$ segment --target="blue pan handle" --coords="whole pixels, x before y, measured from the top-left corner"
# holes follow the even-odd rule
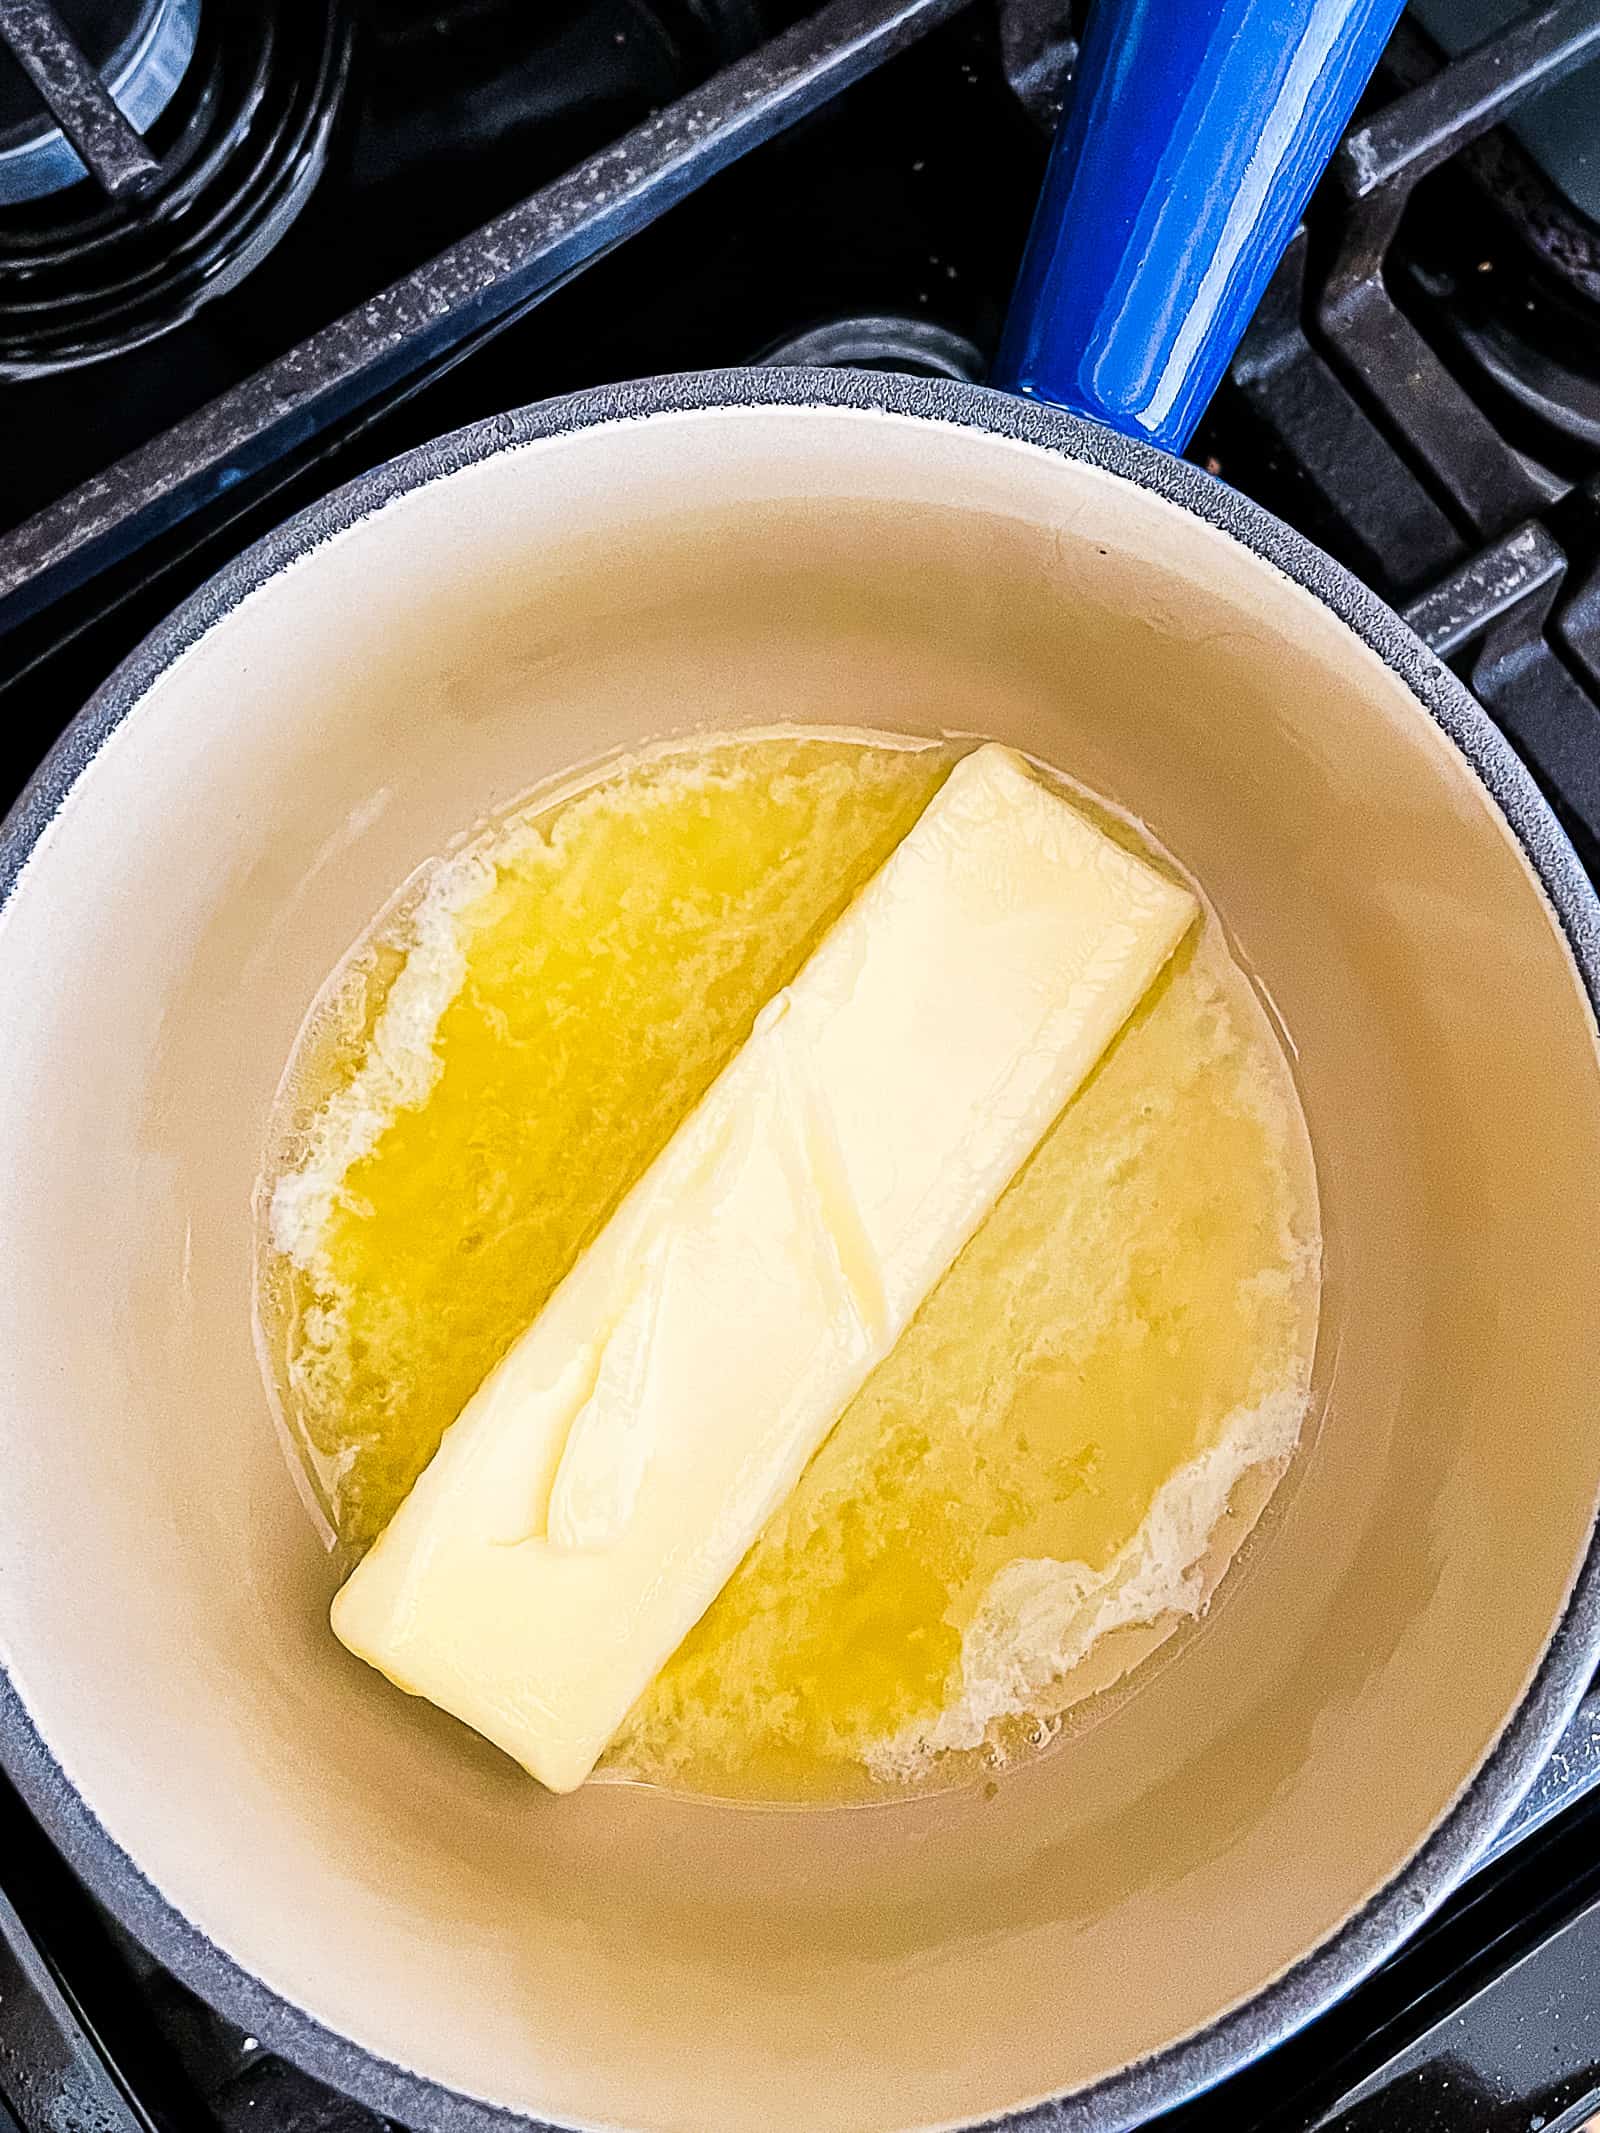
[[[1055,144],[991,383],[1002,389],[1086,414],[1120,431],[1181,451],[1210,398],[1400,13],[1402,0],[1093,0],[1074,95]]]

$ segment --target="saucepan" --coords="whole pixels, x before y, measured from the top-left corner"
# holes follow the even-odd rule
[[[1265,513],[1174,456],[1374,59],[1395,7],[1323,0],[1101,1],[994,390],[899,377],[759,370],[631,383],[493,419],[370,473],[248,551],[151,636],[73,723],[4,829],[0,1047],[0,1647],[4,1765],[77,1871],[154,1955],[274,2051],[413,2125],[866,2132],[994,2122],[1121,2127],[1225,2074],[1330,2003],[1425,1916],[1507,1816],[1579,1697],[1600,1646],[1600,1310],[1588,1186],[1600,1172],[1600,907],[1531,782],[1469,696],[1379,601]],[[828,723],[987,733],[1033,751],[1139,815],[1205,885],[1291,1043],[1322,1193],[1326,1269],[1312,1428],[1201,1628],[1127,1680],[1099,1718],[998,1781],[865,1810],[735,1807],[618,1785],[552,1798],[454,1721],[396,1695],[327,1633],[335,1572],[290,1480],[252,1346],[252,1201],[274,1089],[318,986],[398,885],[464,827],[556,772],[647,736],[818,717]]]

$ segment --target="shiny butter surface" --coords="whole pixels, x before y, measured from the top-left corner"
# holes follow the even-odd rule
[[[1043,787],[1009,751],[989,746],[962,760],[911,832],[786,989],[447,1433],[436,1457],[334,1604],[337,1634],[398,1683],[464,1718],[558,1791],[581,1783],[647,1685],[709,1606],[839,1417],[1132,1010],[1194,917],[1195,901]]]

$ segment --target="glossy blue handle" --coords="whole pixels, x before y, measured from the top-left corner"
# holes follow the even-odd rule
[[[1000,388],[1091,415],[1118,430],[1181,450],[1208,402],[1401,11],[1402,0],[1093,0],[1073,101],[1056,140],[992,381]]]

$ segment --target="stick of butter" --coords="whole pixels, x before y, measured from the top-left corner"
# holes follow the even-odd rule
[[[1196,902],[1042,785],[1012,751],[990,744],[963,758],[907,837],[756,1022],[749,1038],[464,1410],[386,1530],[334,1601],[338,1637],[406,1691],[429,1698],[485,1735],[556,1792],[581,1784],[634,1704],[722,1588],[826,1436],[1134,1008],[1192,921]]]

